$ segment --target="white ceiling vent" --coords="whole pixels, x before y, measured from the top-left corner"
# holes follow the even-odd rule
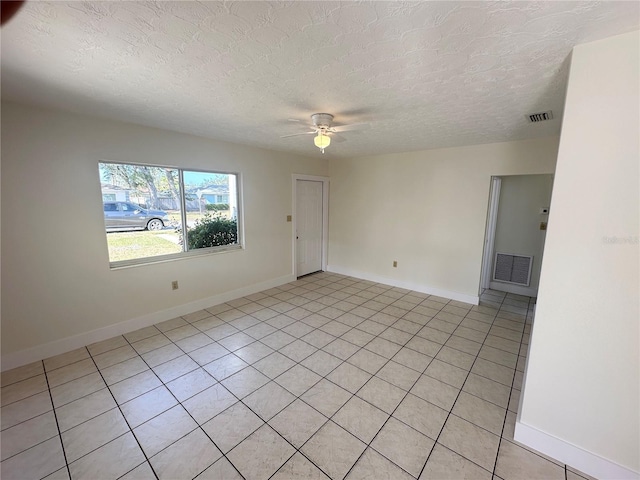
[[[553,116],[552,111],[546,111],[548,112],[544,112],[525,115],[529,123],[535,123],[549,120],[553,119]]]

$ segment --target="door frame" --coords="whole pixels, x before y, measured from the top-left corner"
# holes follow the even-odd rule
[[[495,237],[497,222],[501,184],[501,177],[492,175],[491,180],[485,238],[480,282],[479,295],[481,295],[484,289],[489,289],[492,280],[491,275],[493,267],[493,261],[495,245]]]
[[[292,179],[292,270],[295,277],[297,278],[297,243],[296,239],[297,223],[297,181],[301,180],[322,182],[322,193],[323,197],[322,202],[322,240],[321,267],[322,271],[326,271],[328,255],[328,221],[329,199],[329,177],[300,174],[293,174]]]

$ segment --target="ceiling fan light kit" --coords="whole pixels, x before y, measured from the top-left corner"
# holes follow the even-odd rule
[[[345,125],[340,124],[336,126],[333,125],[334,116],[327,113],[316,113],[311,115],[312,124],[311,131],[281,136],[281,138],[285,138],[302,135],[307,135],[311,134],[315,135],[314,139],[314,143],[324,154],[324,150],[331,144],[331,136],[333,135],[335,141],[340,142],[345,139],[337,133],[353,130],[360,130],[368,128],[370,124],[364,123]]]
[[[317,135],[314,139],[314,143],[316,147],[320,148],[323,154],[326,147],[330,146],[331,140],[327,133],[331,126],[334,117],[330,114],[324,113],[318,113],[311,115],[312,122],[318,131]]]
[[[314,143],[316,147],[320,148],[323,154],[324,154],[324,152],[325,148],[329,146],[331,142],[331,138],[321,131],[320,131],[314,139]]]

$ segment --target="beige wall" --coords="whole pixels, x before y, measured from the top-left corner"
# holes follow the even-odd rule
[[[558,137],[541,139],[348,159],[330,159],[329,166],[331,179],[329,245],[329,265],[333,270],[354,272],[366,278],[376,278],[426,291],[439,291],[471,297],[478,295],[491,175],[553,174],[557,153]],[[391,267],[394,260],[398,260],[398,268]]]
[[[640,109],[639,86],[640,34],[635,32],[576,47],[573,53],[541,279],[520,416],[523,435],[541,432],[548,435],[548,444],[557,439],[636,473],[640,472],[639,391],[640,376],[639,307],[639,209]],[[632,478],[621,471],[585,471],[599,478]],[[548,453],[560,456],[561,450],[547,449]],[[539,442],[536,448],[545,448],[545,442]]]
[[[544,242],[546,232],[540,229],[540,222],[548,222],[548,215],[540,215],[540,208],[549,207],[553,180],[552,175],[518,175],[502,177],[495,237],[495,252],[533,256],[530,287],[534,292],[538,288]],[[495,282],[499,287],[501,282]]]
[[[324,158],[315,159],[235,145],[177,133],[4,103],[2,110],[2,354],[8,354],[237,289],[292,274],[291,223],[285,222],[292,209],[292,173],[327,175],[327,164]],[[110,270],[103,221],[97,163],[102,160],[147,163],[201,169],[216,169],[241,172],[244,190],[245,250],[115,270]],[[179,280],[180,290],[171,291],[170,280]]]

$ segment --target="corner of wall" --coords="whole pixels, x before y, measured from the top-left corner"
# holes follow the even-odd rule
[[[533,427],[522,422],[519,417],[516,421],[514,439],[519,442],[575,468],[597,478],[621,480],[640,480],[640,474],[602,457]]]

